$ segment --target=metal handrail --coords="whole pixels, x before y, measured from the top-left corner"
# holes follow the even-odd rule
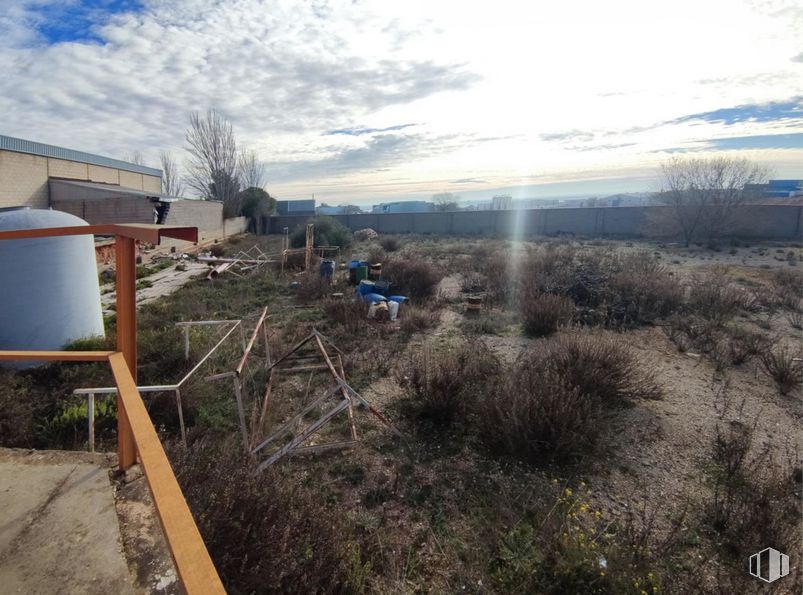
[[[189,595],[205,593],[226,593],[206,548],[136,385],[136,363],[135,240],[158,244],[163,236],[197,242],[197,228],[131,224],[127,225],[98,225],[6,231],[0,232],[0,240],[95,234],[115,236],[117,265],[117,351],[38,351],[0,350],[0,361],[109,361],[117,387],[118,403],[118,464],[123,471],[135,463],[138,455],[180,580]]]

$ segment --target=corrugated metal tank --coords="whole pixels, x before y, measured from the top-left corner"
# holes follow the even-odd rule
[[[88,235],[0,241],[0,350],[59,350],[68,343],[80,338],[105,335],[102,314],[93,237]],[[59,211],[19,208],[0,210],[0,231],[53,227],[86,226],[86,222],[76,216]]]

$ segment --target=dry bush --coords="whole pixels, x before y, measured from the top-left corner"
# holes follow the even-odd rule
[[[383,267],[383,278],[391,283],[391,293],[405,295],[413,299],[421,300],[432,297],[435,293],[443,275],[435,266],[428,262],[420,259],[410,260],[397,259],[389,260]]]
[[[796,531],[792,519],[798,519],[800,514],[799,503],[791,471],[783,468],[775,461],[767,446],[756,452],[753,439],[754,429],[738,420],[718,424],[713,447],[712,459],[713,463],[709,470],[712,481],[712,495],[705,508],[706,516],[704,521],[712,532],[716,533],[718,543],[733,560],[740,564],[750,555],[771,544],[782,551],[794,550]]]
[[[661,393],[650,375],[643,372],[631,352],[618,341],[595,334],[581,333],[552,338],[521,356],[514,366],[479,403],[478,423],[487,443],[497,451],[531,461],[537,461],[545,455],[561,460],[574,457],[589,451],[596,441],[606,412],[636,398],[656,398]]]
[[[330,280],[319,273],[319,270],[313,269],[304,273],[296,278],[300,285],[296,291],[298,299],[303,303],[316,302],[329,295],[332,290]]]
[[[380,244],[386,252],[395,252],[401,249],[401,242],[397,238],[389,236],[385,236],[380,239]]]
[[[754,357],[762,354],[771,348],[772,340],[764,336],[763,334],[750,331],[737,326],[727,328],[727,349],[730,361],[734,365],[740,365],[750,360]]]
[[[428,343],[413,352],[408,360],[398,373],[399,383],[405,391],[408,400],[407,413],[417,420],[443,426],[464,420],[478,398],[489,390],[501,368],[498,358],[481,341],[475,340],[460,343],[443,351],[435,351]]]
[[[440,321],[440,312],[438,309],[408,305],[401,305],[398,316],[401,331],[406,334],[411,334],[424,331],[428,329],[436,327]]]
[[[748,305],[748,295],[730,280],[725,269],[718,267],[706,274],[693,276],[689,285],[688,307],[691,311],[708,320],[723,324],[734,317],[742,309]]]
[[[524,333],[534,337],[541,337],[553,334],[561,327],[570,323],[575,311],[574,303],[568,297],[551,294],[537,294],[533,295],[525,290],[525,294],[520,301],[519,305],[523,321]]]
[[[381,246],[372,244],[369,248],[368,255],[368,262],[372,264],[384,263],[387,259],[387,255],[384,250]]]
[[[788,269],[778,269],[773,273],[772,284],[778,294],[784,295],[789,294],[797,296],[799,298],[803,298],[803,273]]]
[[[651,323],[674,312],[682,302],[682,291],[672,273],[648,254],[621,254],[609,249],[579,250],[569,245],[549,245],[530,256],[523,269],[522,278],[527,292],[531,295],[536,292],[563,295],[571,299],[578,309],[577,315],[580,322],[590,325],[602,325],[612,327],[624,327]]]
[[[798,310],[794,310],[786,313],[787,320],[792,327],[799,330],[803,330],[803,311]]]
[[[361,300],[345,298],[343,299],[326,301],[323,305],[323,309],[327,320],[332,322],[340,326],[344,332],[352,334],[358,333],[366,325],[367,307]]]
[[[210,247],[210,252],[211,256],[218,258],[224,257],[225,251],[225,247],[221,244],[215,244]]]
[[[228,592],[233,593],[262,593],[267,592],[300,593],[312,592],[331,593],[348,592],[351,575],[349,532],[340,513],[327,507],[318,493],[307,488],[290,475],[283,475],[280,468],[256,475],[248,460],[241,455],[236,445],[215,448],[198,441],[188,449],[177,446],[169,449],[178,480],[211,556]]]
[[[782,346],[775,350],[763,352],[761,360],[762,366],[764,370],[775,382],[781,395],[785,395],[803,384],[803,353],[794,351],[786,346]]]

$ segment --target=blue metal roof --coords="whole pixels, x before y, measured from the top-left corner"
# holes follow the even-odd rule
[[[162,170],[134,164],[119,160],[74,150],[2,135],[0,135],[0,150],[5,150],[84,163],[113,168],[158,177],[162,177]]]

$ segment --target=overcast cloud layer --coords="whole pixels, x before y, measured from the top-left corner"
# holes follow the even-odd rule
[[[634,1],[537,3],[533,2],[454,3],[411,0],[405,2],[214,0],[4,0],[0,23],[0,133],[117,157],[139,150],[153,166],[161,148],[181,154],[188,112],[215,107],[233,122],[237,139],[258,151],[269,172],[268,190],[284,198],[315,196],[325,202],[370,202],[393,197],[427,196],[445,190],[477,196],[499,189],[562,181],[630,177],[648,186],[657,163],[674,153],[732,151],[772,165],[777,175],[803,176],[803,6],[791,0],[648,3]]]

